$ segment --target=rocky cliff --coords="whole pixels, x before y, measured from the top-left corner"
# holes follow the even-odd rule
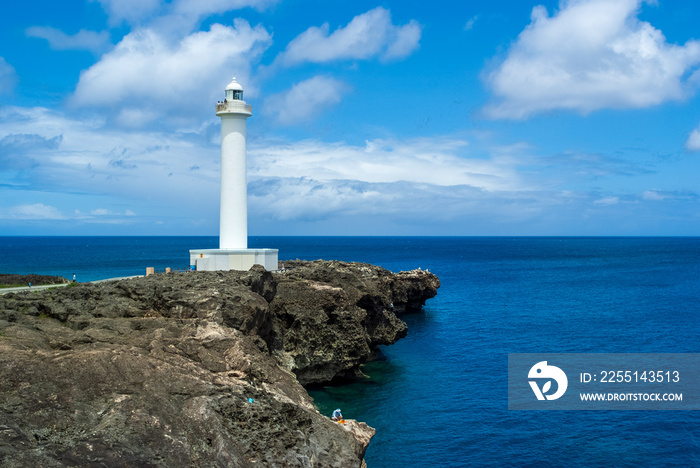
[[[80,284],[50,290],[0,295],[0,466],[223,467],[286,466],[359,467],[374,429],[353,420],[343,426],[318,413],[302,385],[359,375],[359,365],[371,358],[378,345],[391,344],[406,334],[406,326],[395,314],[420,309],[426,300],[435,295],[440,282],[434,275],[420,270],[395,274],[376,266],[354,263],[285,261],[286,272],[271,273],[255,267],[248,272],[201,272],[162,275],[97,284]]]

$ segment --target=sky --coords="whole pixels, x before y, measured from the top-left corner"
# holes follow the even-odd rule
[[[334,2],[319,0],[28,0],[3,3],[0,19],[0,235],[218,235],[219,213],[220,121],[213,108],[235,74],[254,113],[248,120],[248,235],[430,235],[475,236],[559,235],[610,236],[700,235],[700,4],[693,0],[434,1],[429,3],[410,0]]]

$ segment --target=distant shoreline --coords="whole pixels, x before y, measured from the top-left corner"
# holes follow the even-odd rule
[[[50,278],[60,278],[66,281],[60,283],[38,284],[29,280],[43,275],[12,275],[10,276],[23,278],[25,281],[16,282],[10,283],[10,286],[4,287],[2,283],[0,283],[0,295],[15,292],[25,291],[44,290],[59,287],[67,287],[73,284],[78,284],[71,282],[65,278],[56,276],[56,277],[51,276]],[[117,277],[85,282],[88,283],[100,283],[104,282],[135,278],[145,276],[143,275],[134,275],[132,276]],[[16,284],[23,284],[24,282],[28,286],[12,286]],[[8,276],[0,274],[0,279],[4,276]]]

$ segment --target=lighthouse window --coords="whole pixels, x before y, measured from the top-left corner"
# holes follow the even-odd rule
[[[234,91],[233,94],[233,99],[238,100],[242,100],[242,91]]]

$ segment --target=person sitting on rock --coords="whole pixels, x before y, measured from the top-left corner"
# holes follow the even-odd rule
[[[341,411],[339,408],[332,412],[332,418],[330,418],[334,421],[339,422],[344,419],[343,418],[341,412]]]

